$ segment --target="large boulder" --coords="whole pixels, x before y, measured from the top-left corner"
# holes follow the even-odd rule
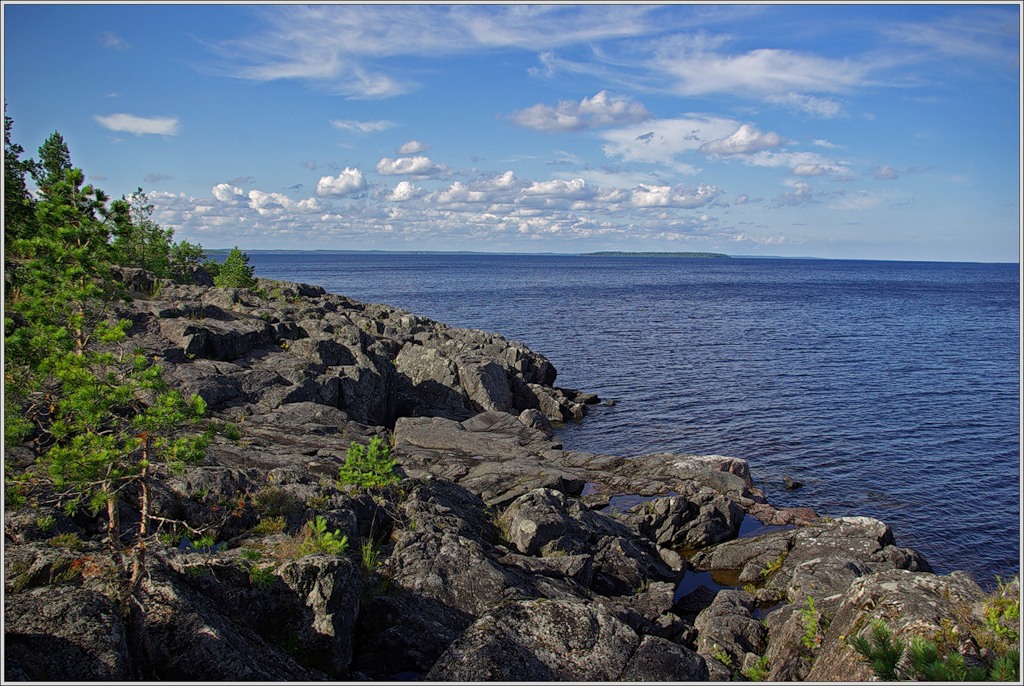
[[[127,633],[117,604],[107,596],[95,590],[69,584],[55,584],[32,588],[20,593],[5,593],[4,616],[4,681],[124,681],[137,678],[128,645]]]
[[[427,675],[428,680],[457,681],[615,681],[624,679],[686,681],[707,679],[707,670],[704,661],[686,648],[655,637],[642,637],[602,607],[564,600],[531,600],[506,603],[483,616],[461,635],[441,657]]]
[[[697,617],[694,626],[698,633],[697,647],[699,653],[710,658],[723,654],[728,655],[732,665],[741,666],[762,654],[766,647],[767,631],[759,620],[754,618],[754,598],[744,590],[723,590],[718,593],[710,606],[701,612]]]
[[[709,488],[692,484],[687,494],[655,499],[628,509],[629,521],[639,532],[662,547],[694,550],[735,537],[745,514],[742,508],[734,501]]]
[[[674,579],[674,573],[651,548],[622,523],[590,510],[575,499],[555,490],[542,488],[530,492],[518,498],[508,506],[499,519],[505,538],[511,546],[523,555],[550,555],[556,553],[571,555],[585,554],[593,556],[593,576],[591,586],[595,591],[607,595],[621,595],[629,593],[652,581],[666,581]]]
[[[829,617],[830,621],[812,665],[805,678],[810,681],[834,681],[869,680],[873,675],[871,669],[849,645],[848,638],[855,635],[869,635],[871,620],[880,619],[887,623],[896,640],[907,642],[912,635],[931,639],[937,636],[956,637],[951,649],[966,655],[968,660],[978,658],[977,647],[969,640],[971,623],[979,621],[974,612],[985,594],[970,575],[962,572],[940,575],[895,569],[879,572],[858,578],[850,586],[837,609]],[[905,656],[900,667],[908,667]]]

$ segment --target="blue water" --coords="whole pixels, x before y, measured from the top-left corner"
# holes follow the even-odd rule
[[[560,430],[566,448],[625,455],[662,451],[730,455],[747,459],[756,482],[776,505],[808,505],[824,515],[870,515],[890,523],[898,543],[919,549],[939,572],[965,569],[985,585],[1020,572],[1020,375],[1019,268],[1015,265],[809,260],[720,260],[562,256],[257,253],[250,255],[259,276],[312,283],[362,301],[387,303],[452,325],[498,332],[547,356],[559,370],[557,385],[593,391],[617,404],[594,409],[584,421]],[[787,492],[780,483],[784,474],[806,484],[801,490]]]

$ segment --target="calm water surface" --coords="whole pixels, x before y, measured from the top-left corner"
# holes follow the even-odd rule
[[[559,370],[557,385],[585,389],[617,402],[560,431],[566,448],[623,455],[663,451],[737,456],[748,460],[755,481],[776,505],[809,505],[823,515],[870,515],[891,524],[898,543],[919,549],[939,572],[966,569],[985,585],[1020,572],[1020,383],[1019,268],[1015,265],[805,260],[618,258],[612,257],[397,254],[252,253],[258,276],[311,283],[362,301],[387,303],[449,324],[498,332],[547,356]],[[806,484],[792,493],[782,488],[783,474]]]

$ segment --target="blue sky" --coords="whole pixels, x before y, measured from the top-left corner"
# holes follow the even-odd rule
[[[4,97],[14,122],[13,138],[31,154],[54,129],[60,131],[89,180],[116,198],[142,185],[156,206],[157,222],[206,247],[571,252],[602,250],[660,250],[879,259],[1017,261],[1020,253],[1020,4],[893,5],[463,5],[40,5],[4,3]]]

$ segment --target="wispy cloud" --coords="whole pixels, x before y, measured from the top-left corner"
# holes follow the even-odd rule
[[[899,178],[899,174],[897,170],[891,166],[887,165],[883,165],[875,168],[872,171],[872,175],[875,179],[882,180],[894,180]]]
[[[354,120],[335,119],[330,122],[335,128],[366,134],[370,133],[384,131],[394,127],[395,123],[388,120],[360,121]]]
[[[100,42],[105,48],[120,50],[127,50],[130,46],[121,36],[114,32],[110,31],[105,31],[100,34]]]
[[[263,8],[259,14],[264,24],[259,32],[214,46],[225,57],[220,69],[235,77],[260,81],[296,78],[352,98],[386,98],[413,91],[420,86],[408,72],[400,72],[385,64],[388,57],[405,56],[440,57],[498,48],[533,50],[648,34],[660,30],[656,6],[606,6],[599,9],[568,5],[449,6],[433,5],[290,5]]]
[[[178,117],[145,117],[124,113],[118,113],[109,115],[96,115],[94,119],[109,130],[130,133],[137,135],[176,135],[179,131],[180,123]]]

